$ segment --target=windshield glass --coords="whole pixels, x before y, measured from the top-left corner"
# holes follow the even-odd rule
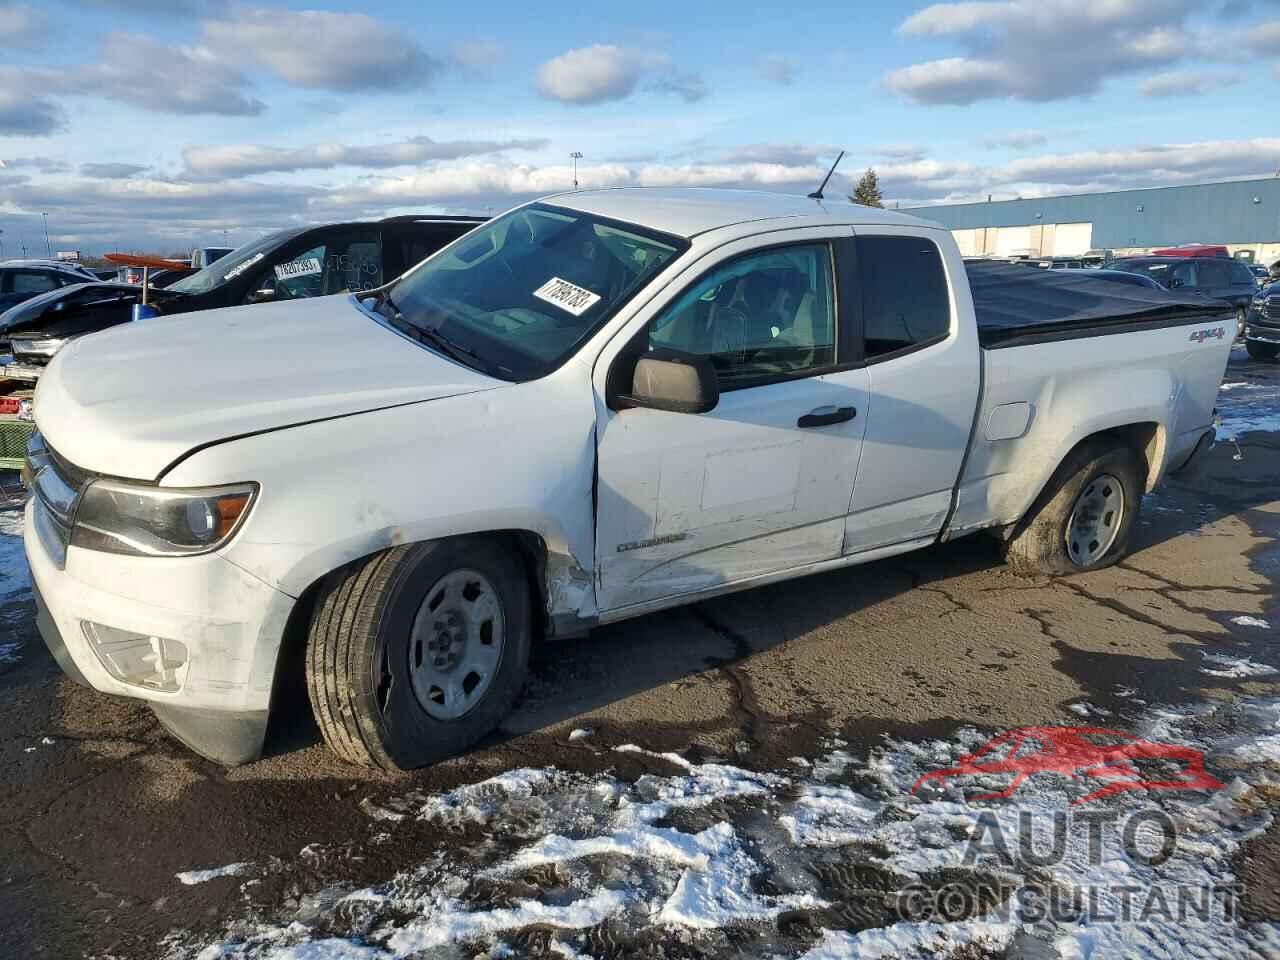
[[[430,344],[443,344],[456,358],[506,380],[529,380],[545,375],[565,361],[577,346],[686,246],[683,240],[566,209],[540,204],[521,208],[476,229],[399,281],[388,294],[395,321]]]
[[[1147,277],[1165,286],[1170,273],[1170,269],[1178,264],[1167,261],[1140,260],[1134,261],[1116,260],[1111,265],[1111,269],[1123,272],[1136,274]]]
[[[296,229],[274,233],[244,245],[193,274],[170,285],[165,289],[185,294],[198,294],[207,292],[244,272],[263,258],[276,247],[297,234]]]

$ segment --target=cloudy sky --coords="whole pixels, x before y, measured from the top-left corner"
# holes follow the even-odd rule
[[[1280,169],[1280,0],[1004,0],[934,4],[821,2],[758,5],[712,0],[626,4],[441,3],[395,0],[360,6],[350,0],[245,3],[197,0],[0,0],[0,231],[6,254],[44,251],[40,212],[47,212],[54,247],[103,250],[243,241],[293,223],[421,211],[488,212],[570,186],[569,152],[581,151],[581,185],[742,185],[796,193],[812,190],[839,149],[846,149],[845,175],[876,167],[888,200],[902,205],[1272,175]]]

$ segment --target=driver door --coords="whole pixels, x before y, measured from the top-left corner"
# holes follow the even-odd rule
[[[733,244],[747,252],[723,256],[674,294],[612,362],[625,368],[628,358],[656,347],[709,356],[717,370],[721,394],[717,407],[705,414],[687,414],[648,409],[605,410],[598,429],[597,597],[601,613],[700,592],[840,556],[847,513],[861,447],[867,395],[867,371],[848,367],[853,338],[841,337],[836,292],[836,239],[822,237],[760,249],[760,239]]]

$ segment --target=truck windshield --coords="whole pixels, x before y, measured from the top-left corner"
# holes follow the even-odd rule
[[[273,233],[245,245],[218,259],[201,270],[170,285],[167,289],[184,294],[201,294],[209,291],[244,272],[279,246],[300,232],[296,230],[286,230]]]
[[[543,203],[520,208],[476,229],[405,276],[383,297],[383,312],[409,334],[501,379],[522,381],[538,378],[560,366],[573,351],[653,276],[688,246],[684,240]]]

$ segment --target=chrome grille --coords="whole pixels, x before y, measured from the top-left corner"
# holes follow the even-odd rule
[[[1269,295],[1264,301],[1259,312],[1263,318],[1274,323],[1280,323],[1280,294]]]
[[[35,529],[43,545],[59,569],[64,566],[77,504],[84,487],[93,479],[93,475],[67,462],[45,443],[39,432],[33,434],[28,444],[23,477],[33,496],[34,502],[33,516]]]

